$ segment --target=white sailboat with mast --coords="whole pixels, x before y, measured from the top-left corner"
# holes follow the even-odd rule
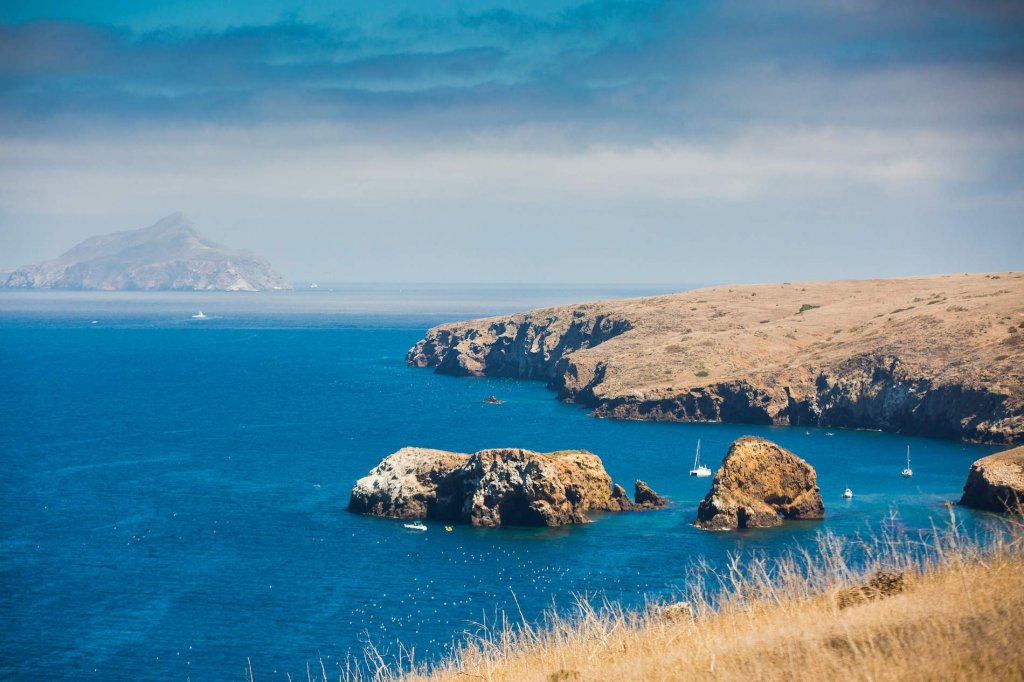
[[[910,447],[908,444],[907,449],[907,459],[906,468],[901,472],[902,476],[907,477],[913,477],[913,471],[911,467],[910,456]]]
[[[689,471],[690,475],[696,477],[708,477],[712,475],[711,469],[704,465],[700,464],[700,440],[698,440],[694,464],[694,468]]]

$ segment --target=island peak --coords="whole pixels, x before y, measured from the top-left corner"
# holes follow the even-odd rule
[[[290,288],[289,284],[264,258],[246,250],[231,249],[204,238],[184,214],[176,211],[148,227],[92,237],[73,247],[56,259],[22,267],[6,276],[4,287],[106,290],[189,290],[253,291]]]

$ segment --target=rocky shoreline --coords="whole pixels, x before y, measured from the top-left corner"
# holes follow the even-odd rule
[[[1024,274],[1002,273],[862,281],[719,287],[663,296],[558,307],[434,327],[407,354],[407,364],[453,375],[511,377],[545,381],[562,399],[590,408],[595,416],[660,421],[708,421],[869,429],[980,442],[1024,443]]]
[[[959,504],[973,508],[996,512],[1013,512],[1021,510],[1024,500],[1024,447],[1018,447],[990,455],[974,462],[969,471],[963,494]]]

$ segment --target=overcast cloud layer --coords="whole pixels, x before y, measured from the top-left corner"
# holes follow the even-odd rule
[[[134,4],[37,2],[0,11],[0,270],[51,257],[94,233],[146,226],[174,210],[184,211],[212,239],[264,252],[288,276],[297,280],[717,282],[896,275],[1024,268],[1024,6],[1019,3],[809,1],[542,4],[349,4],[344,14],[315,3],[300,11],[275,1],[216,7],[184,1],[154,9]]]

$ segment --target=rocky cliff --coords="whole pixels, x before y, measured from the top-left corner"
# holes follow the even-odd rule
[[[173,214],[147,228],[89,238],[54,260],[23,267],[7,276],[2,285],[10,288],[41,288],[107,290],[190,290],[252,291],[290,288],[286,280],[263,258],[247,251],[229,249],[205,239],[183,215]]]
[[[824,515],[824,506],[816,480],[816,473],[812,466],[789,451],[763,438],[747,436],[736,440],[730,447],[721,467],[714,476],[712,488],[699,505],[695,525],[711,530],[723,530],[739,528],[760,528],[778,525],[785,519],[821,519]]]
[[[1024,274],[999,273],[878,280],[719,287],[663,296],[555,307],[518,314],[442,325],[434,328],[408,352],[407,363],[446,374],[500,376],[544,380],[561,398],[589,407],[596,416],[667,421],[714,421],[861,428],[988,442],[1024,443]]]
[[[997,512],[1016,511],[1024,502],[1024,446],[986,456],[974,462],[969,471],[960,504],[965,506]]]
[[[387,457],[365,477],[355,483],[348,507],[349,511],[401,519],[430,519],[465,522],[482,527],[509,526],[555,526],[587,522],[590,511],[625,511],[663,507],[667,502],[638,480],[635,502],[630,500],[621,486],[614,485],[597,455],[584,451],[540,453],[519,449],[491,449],[468,454],[409,447]]]

